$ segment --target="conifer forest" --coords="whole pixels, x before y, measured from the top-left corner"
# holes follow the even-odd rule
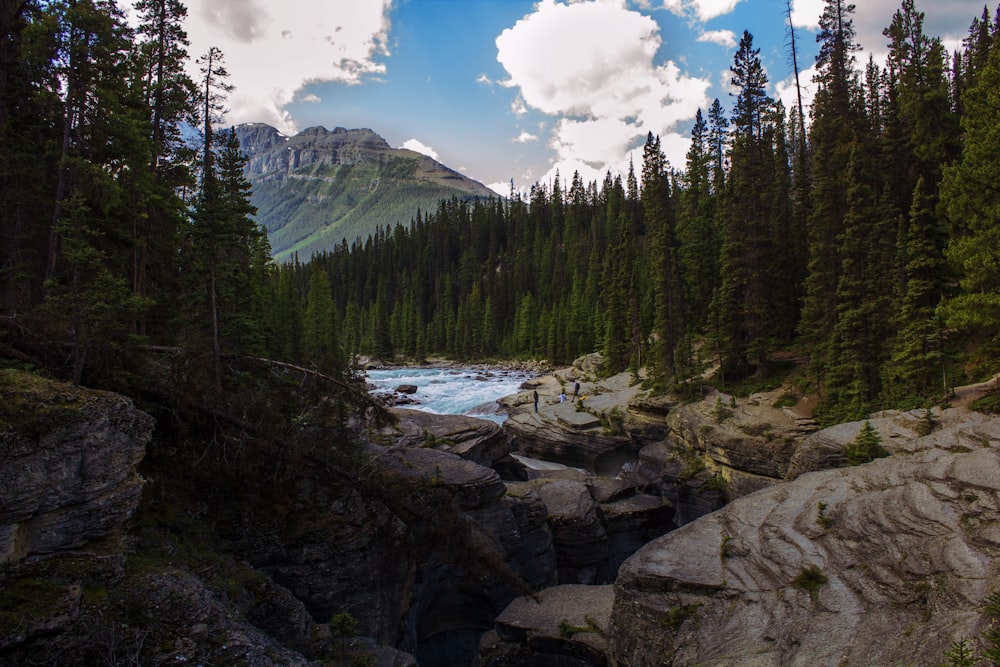
[[[645,140],[641,165],[591,184],[570,173],[532,187],[529,193],[472,201],[453,199],[363,239],[345,239],[334,251],[277,265],[251,207],[241,147],[220,119],[229,89],[223,53],[188,54],[180,0],[135,0],[140,24],[131,29],[115,3],[104,0],[0,0],[0,349],[6,357],[42,360],[76,382],[114,388],[141,373],[144,354],[174,354],[187,387],[219,395],[239,381],[240,359],[267,358],[331,374],[348,373],[354,354],[383,359],[544,359],[563,364],[589,352],[603,352],[609,374],[629,368],[663,390],[692,391],[710,369],[719,385],[775,373],[788,356],[804,359],[826,423],[858,418],[882,407],[920,407],[941,402],[952,386],[997,373],[1000,344],[1000,14],[983,8],[959,50],[949,54],[940,40],[923,32],[923,15],[913,0],[904,0],[885,28],[888,62],[858,62],[850,3],[826,0],[819,35],[817,90],[810,110],[787,108],[767,95],[768,82],[753,35],[744,32],[730,65],[734,94],[697,114],[685,164],[668,164],[656,135]],[[201,77],[188,77],[185,64],[196,55]]]

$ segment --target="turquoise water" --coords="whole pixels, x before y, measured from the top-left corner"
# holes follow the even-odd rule
[[[410,409],[416,409],[438,414],[461,414],[487,419],[501,423],[507,416],[497,412],[496,400],[518,392],[522,383],[534,376],[531,372],[459,367],[446,368],[408,367],[385,370],[373,370],[365,372],[375,394],[391,392],[400,385],[409,384],[418,386],[418,391],[410,397],[417,403],[400,406]]]

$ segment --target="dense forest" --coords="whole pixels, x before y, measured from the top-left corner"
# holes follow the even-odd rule
[[[744,33],[732,61],[732,108],[717,100],[695,120],[685,165],[669,165],[655,135],[647,136],[641,165],[596,184],[573,178],[536,184],[528,194],[475,202],[446,201],[410,221],[304,262],[276,265],[252,209],[236,134],[218,127],[229,88],[223,55],[215,48],[199,57],[200,78],[188,78],[184,6],[177,0],[135,0],[140,23],[131,29],[114,2],[103,0],[0,0],[0,309],[0,348],[5,356],[47,363],[77,381],[112,387],[137,373],[141,355],[176,353],[188,387],[219,396],[240,377],[240,360],[267,357],[334,375],[348,370],[350,354],[421,359],[433,353],[461,359],[544,358],[559,364],[596,350],[604,353],[608,372],[645,368],[651,385],[684,391],[710,367],[721,383],[772,373],[782,351],[804,356],[826,422],[858,417],[881,406],[924,406],[941,400],[956,382],[994,373],[1000,339],[1000,189],[1000,17],[984,9],[955,54],[923,31],[923,15],[911,0],[904,0],[884,32],[890,55],[885,65],[858,63],[851,4],[826,0],[820,24],[817,89],[808,117],[768,97],[768,80],[751,34]],[[197,147],[184,138],[199,127]]]
[[[647,137],[640,172],[585,185],[579,178],[534,185],[529,196],[469,204],[453,200],[403,226],[314,258],[309,264],[278,267],[289,299],[310,284],[333,285],[336,318],[345,346],[387,359],[396,354],[419,358],[432,351],[460,358],[527,356],[562,362],[601,349],[611,372],[648,367],[653,384],[680,389],[709,368],[718,368],[717,382],[772,374],[778,350],[806,357],[814,389],[822,396],[819,413],[826,422],[857,418],[884,406],[926,406],[941,400],[956,383],[994,373],[1000,315],[997,289],[998,147],[997,77],[1000,73],[1000,22],[986,11],[973,21],[961,52],[946,54],[941,41],[923,34],[923,14],[905,0],[884,32],[890,52],[885,68],[870,60],[859,69],[849,4],[828,0],[821,21],[818,90],[808,119],[768,97],[766,76],[750,33],[743,34],[731,67],[735,101],[728,112],[718,100],[695,121],[686,164],[679,168],[667,163],[656,136]]]

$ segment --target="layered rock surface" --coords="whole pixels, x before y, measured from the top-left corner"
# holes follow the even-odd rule
[[[739,500],[645,546],[623,565],[616,581],[611,650],[614,664],[813,665],[922,664],[938,662],[953,640],[976,636],[981,629],[984,597],[1000,583],[995,561],[1000,552],[1000,451],[992,447],[957,453],[934,448],[853,468],[810,473]]]
[[[46,381],[16,370],[0,370],[0,562],[18,561],[26,557],[80,547],[93,540],[106,537],[121,527],[138,506],[143,482],[136,472],[153,428],[153,420],[122,396]]]

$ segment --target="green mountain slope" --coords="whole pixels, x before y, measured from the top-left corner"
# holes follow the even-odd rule
[[[367,129],[348,130],[340,128],[330,131],[320,127],[309,128],[293,137],[284,137],[275,128],[262,124],[248,124],[235,128],[243,150],[249,159],[246,174],[253,187],[252,203],[258,208],[257,218],[267,229],[275,258],[281,261],[290,259],[296,253],[304,260],[345,240],[364,239],[379,227],[410,223],[418,210],[435,211],[440,200],[455,197],[462,199],[485,198],[498,196],[480,183],[467,178],[424,155],[406,149],[394,149],[377,134]]]

